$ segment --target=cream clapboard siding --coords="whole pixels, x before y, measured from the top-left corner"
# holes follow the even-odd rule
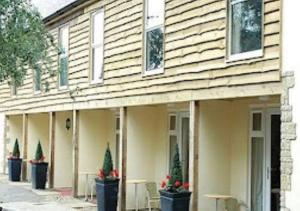
[[[50,92],[37,95],[33,95],[32,72],[28,74],[23,86],[18,90],[18,97],[10,98],[10,90],[6,84],[0,84],[0,98],[2,110],[20,112],[28,109],[49,108],[63,108],[73,103],[111,100],[122,100],[135,96],[152,96],[184,91],[207,90],[223,87],[247,86],[253,84],[264,84],[276,82],[280,83],[280,0],[264,0],[264,57],[242,61],[226,62],[226,0],[204,0],[198,1],[166,0],[165,29],[165,74],[147,77],[142,77],[143,56],[143,0],[123,0],[111,1],[107,0],[98,2],[84,8],[84,10],[67,23],[70,27],[69,60],[69,90],[57,90],[57,77],[51,77],[47,74],[43,76],[43,82],[50,81]],[[90,13],[103,5],[105,9],[105,39],[104,80],[103,84],[93,85],[89,84],[90,50],[89,46],[90,22]],[[52,66],[53,70],[58,70],[58,54],[51,48],[50,53],[53,60]],[[58,27],[53,27],[51,31],[57,43],[58,35]]]

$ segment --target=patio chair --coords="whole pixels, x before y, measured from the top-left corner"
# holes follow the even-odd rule
[[[153,209],[158,209],[159,211],[160,198],[157,189],[156,183],[154,182],[148,182],[146,183],[145,184],[147,193],[146,200],[147,198],[147,203],[149,211],[151,211]]]
[[[243,202],[242,201],[238,201],[238,200],[234,198],[232,198],[224,200],[225,204],[225,210],[228,211],[241,211],[241,207],[247,208],[245,209],[248,210],[248,206]]]

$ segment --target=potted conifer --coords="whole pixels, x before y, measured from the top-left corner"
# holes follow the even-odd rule
[[[37,189],[45,189],[45,186],[47,178],[47,173],[48,163],[43,161],[45,160],[45,159],[40,141],[39,142],[37,146],[35,157],[35,159],[30,161],[30,162],[32,166],[31,170],[32,176],[32,188]]]
[[[20,153],[18,139],[16,139],[14,146],[13,151],[8,158],[8,164],[9,180],[12,181],[20,181],[21,169],[22,164],[22,160],[20,157]]]
[[[108,144],[106,151],[103,164],[103,168],[99,170],[99,173],[97,178],[95,179],[96,183],[96,191],[97,199],[98,211],[116,211],[117,209],[118,198],[119,182],[119,176],[117,170],[113,170],[113,163],[110,149]]]
[[[168,175],[161,185],[162,189],[158,192],[160,192],[161,210],[164,211],[189,211],[189,205],[191,193],[188,189],[189,189],[189,185],[187,182],[183,183],[182,169],[180,161],[178,144],[176,145],[175,153],[173,159],[172,167],[171,171],[171,175]]]

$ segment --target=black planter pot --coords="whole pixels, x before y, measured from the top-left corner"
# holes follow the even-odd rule
[[[103,181],[96,178],[95,180],[96,182],[96,189],[97,201],[98,211],[115,211],[117,210],[118,198],[119,183],[119,179],[118,179],[111,181]]]
[[[189,211],[190,200],[191,192],[175,193],[162,190],[158,191],[160,192],[161,210],[164,211]]]
[[[12,181],[20,181],[21,170],[22,166],[22,159],[8,159],[8,164],[9,180]]]
[[[48,163],[44,162],[42,163],[32,163],[32,173],[31,171],[32,177],[32,188],[35,189],[45,189],[45,185],[47,180],[47,173]]]

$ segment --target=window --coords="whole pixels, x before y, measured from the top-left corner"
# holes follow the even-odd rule
[[[61,28],[59,34],[59,76],[59,87],[66,87],[68,84],[68,59],[69,41],[69,30],[68,26],[64,26],[66,27]]]
[[[41,67],[42,66],[38,65],[34,68],[34,92],[37,93],[41,91]]]
[[[145,30],[145,44],[144,49],[145,47],[144,70],[144,74],[147,75],[162,73],[163,72],[164,48],[164,0],[146,0]]]
[[[263,5],[262,0],[230,0],[229,17],[230,36],[229,37],[229,54],[231,59],[235,59],[262,56],[262,11]]]
[[[17,94],[17,87],[14,82],[11,86],[11,94],[12,96],[16,96]]]
[[[92,61],[92,71],[91,78],[92,82],[101,82],[103,78],[103,63],[104,55],[103,57],[104,47],[104,12],[105,11],[101,10],[92,14],[92,37],[91,41],[92,57],[91,55]]]
[[[189,117],[188,113],[180,112],[178,113],[170,114],[169,117],[169,170],[171,174],[171,171],[176,144],[178,144],[179,147],[180,159],[182,165],[183,177],[184,182],[188,182],[189,180]]]

